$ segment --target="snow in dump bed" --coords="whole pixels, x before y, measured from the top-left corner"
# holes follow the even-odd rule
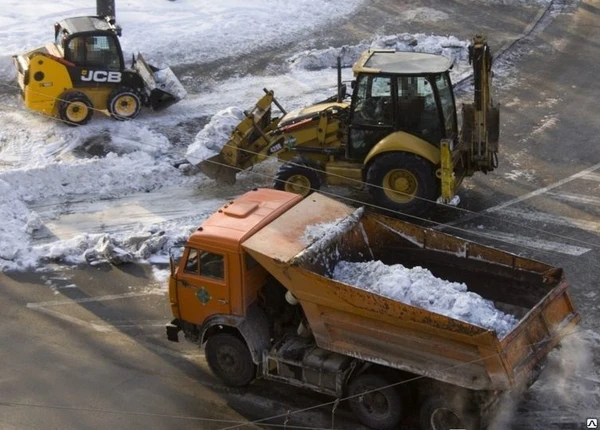
[[[196,165],[205,160],[213,156],[217,155],[230,138],[232,132],[235,128],[244,118],[244,114],[241,109],[234,107],[230,107],[220,111],[212,117],[208,124],[197,134],[193,143],[189,146],[186,154],[186,158],[191,164]]]
[[[493,302],[485,299],[479,295],[468,290],[466,284],[447,281],[437,278],[428,270],[421,267],[416,267],[409,269],[400,264],[392,265],[386,265],[380,261],[356,262],[339,261],[333,271],[332,278],[338,281],[417,307],[481,327],[495,331],[500,339],[510,333],[518,323],[518,319],[495,308]]]

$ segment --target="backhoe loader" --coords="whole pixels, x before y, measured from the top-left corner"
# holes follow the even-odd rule
[[[367,50],[354,65],[351,102],[345,100],[345,86],[341,82],[341,72],[338,66],[338,94],[320,103],[287,113],[268,90],[232,133],[231,137],[218,155],[198,163],[198,167],[210,177],[222,182],[233,183],[237,173],[275,154],[282,163],[275,179],[274,188],[306,195],[326,184],[368,188],[376,205],[392,211],[415,215],[423,214],[436,202],[455,203],[457,190],[463,179],[479,171],[486,173],[497,167],[499,131],[499,108],[492,99],[491,53],[485,37],[476,35],[469,47],[469,58],[473,68],[474,102],[462,105],[462,126],[459,130],[453,87],[450,78],[451,61],[442,55],[388,50]],[[273,104],[284,114],[281,118],[273,115]]]

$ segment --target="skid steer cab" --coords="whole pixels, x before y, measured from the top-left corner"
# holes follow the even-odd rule
[[[139,53],[130,64],[126,65],[118,38],[121,34],[121,28],[109,17],[85,16],[66,19],[55,24],[55,41],[47,45],[13,57],[18,73],[18,81],[25,106],[43,114],[57,117],[69,125],[82,125],[88,123],[95,111],[100,111],[118,120],[129,120],[135,118],[143,106],[156,110],[161,110],[182,99],[187,93],[170,68],[159,69],[147,63]]]
[[[491,90],[491,54],[484,36],[475,36],[468,51],[473,66],[474,102],[462,105],[462,123],[459,123],[452,84],[450,78],[451,61],[443,56],[425,53],[367,50],[352,67],[355,78],[351,100],[344,100],[340,76],[338,72],[338,96],[316,104],[286,113],[269,90],[233,132],[231,138],[218,155],[199,164],[200,169],[210,177],[232,183],[235,179],[235,174],[275,154],[282,163],[273,184],[276,189],[307,195],[325,185],[333,185],[368,189],[375,204],[389,212],[419,215],[428,211],[436,201],[453,204],[457,201],[457,190],[464,178],[479,172],[487,173],[497,167],[499,131],[499,109],[493,102]],[[271,117],[273,103],[284,113],[283,117]]]

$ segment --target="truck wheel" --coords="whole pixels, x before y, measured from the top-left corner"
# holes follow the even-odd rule
[[[388,386],[389,382],[381,375],[365,373],[360,375],[351,381],[348,388],[348,396],[351,397],[349,401],[351,409],[360,422],[366,426],[371,428],[384,430],[397,428],[403,415],[403,408],[401,396],[396,387],[391,387],[380,389],[379,388]]]
[[[369,190],[376,204],[385,208],[414,215],[419,215],[430,209],[437,197],[437,186],[434,166],[428,161],[412,153],[398,152],[392,152],[380,156],[374,159],[367,171],[366,179],[369,186]]]
[[[245,386],[252,382],[256,375],[256,366],[253,361],[249,349],[243,341],[234,335],[226,333],[219,333],[209,338],[205,350],[205,355],[209,366],[215,375],[219,377],[226,385],[234,387],[240,387]]]
[[[420,423],[422,430],[444,430],[453,429],[480,430],[479,418],[473,414],[466,413],[464,408],[452,404],[452,400],[444,397],[438,396],[426,400],[421,407],[419,415]]]
[[[73,92],[68,92],[61,95],[58,110],[60,119],[70,126],[76,126],[83,125],[89,122],[93,115],[93,105],[89,98],[84,93],[77,91],[71,91]]]
[[[113,90],[109,96],[107,104],[110,115],[115,119],[122,121],[134,119],[139,114],[141,107],[141,101],[139,96],[135,91],[128,88],[120,88]]]
[[[320,188],[321,182],[317,171],[313,170],[315,167],[305,160],[299,159],[295,159],[290,162],[286,162],[281,166],[276,174],[273,188],[298,194],[305,197],[314,191]]]

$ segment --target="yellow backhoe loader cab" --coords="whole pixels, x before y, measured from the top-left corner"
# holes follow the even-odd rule
[[[55,42],[14,57],[14,61],[18,71],[18,79],[25,105],[29,108],[47,115],[57,116],[69,125],[82,125],[89,121],[96,110],[104,111],[115,119],[126,120],[135,118],[143,105],[158,111],[185,97],[185,91],[170,69],[162,69],[158,79],[158,68],[148,65],[139,54],[130,67],[126,65],[118,38],[122,31],[110,17],[84,16],[65,19],[55,24]]]

